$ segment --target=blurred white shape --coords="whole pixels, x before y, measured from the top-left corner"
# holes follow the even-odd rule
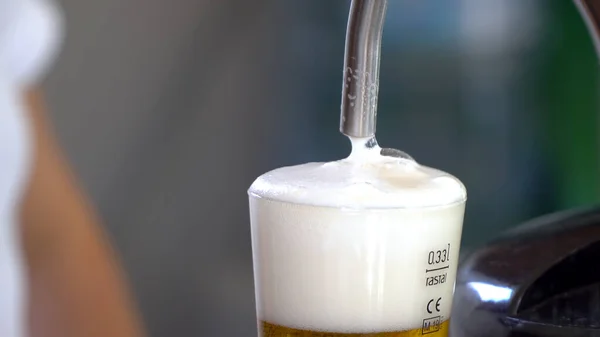
[[[475,291],[483,302],[501,302],[509,300],[512,294],[512,289],[503,287],[500,287],[480,282],[471,282],[467,285]]]
[[[494,54],[506,52],[513,49],[527,47],[537,38],[542,18],[542,11],[537,0],[458,0],[461,8],[460,13],[460,27],[461,41],[469,52],[474,53]]]

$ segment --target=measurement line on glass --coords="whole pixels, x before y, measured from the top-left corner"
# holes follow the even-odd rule
[[[451,264],[450,253],[451,244],[447,243],[446,245],[437,249],[430,250],[427,255],[427,264],[429,268],[425,268],[425,286],[430,287],[445,284],[447,279],[449,269]]]
[[[442,267],[431,269],[426,269],[426,273],[438,271],[446,269],[450,268],[449,267],[449,265],[447,265]]]

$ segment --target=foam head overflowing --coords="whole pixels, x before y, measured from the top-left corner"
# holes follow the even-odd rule
[[[257,179],[250,188],[249,193],[258,197],[303,204],[318,206],[358,208],[407,208],[439,206],[465,201],[466,191],[461,182],[447,173],[421,165],[398,150],[399,156],[381,155],[381,149],[374,139],[353,139],[353,147],[351,155],[346,159],[324,163],[311,163],[295,166],[280,168],[267,173]]]
[[[249,190],[257,306],[259,319],[270,324],[294,329],[343,333],[367,333],[424,329],[426,324],[429,332],[443,331],[444,322],[449,319],[459,250],[466,193],[463,185],[455,178],[441,171],[419,165],[412,158],[396,150],[381,150],[375,141],[363,139],[354,141],[352,154],[347,158],[336,162],[307,164],[277,169],[258,178]]]

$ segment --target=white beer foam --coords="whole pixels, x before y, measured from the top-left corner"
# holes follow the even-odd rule
[[[455,178],[441,171],[421,166],[410,160],[379,156],[378,148],[368,151],[356,151],[347,159],[329,163],[315,163],[277,169],[258,178],[249,190],[258,317],[262,320],[292,328],[321,331],[362,333],[405,330],[422,328],[425,320],[439,318],[443,321],[449,319],[458,258],[466,193],[463,185]],[[449,262],[429,265],[429,252],[448,248]],[[445,283],[427,286],[427,277],[445,275]],[[438,271],[426,272],[441,267],[447,267]]]
[[[432,207],[466,201],[466,190],[462,183],[454,177],[442,171],[420,165],[411,159],[397,158],[379,155],[380,149],[377,145],[371,149],[366,149],[363,144],[364,140],[353,140],[353,152],[347,159],[324,163],[312,163],[276,169],[261,176],[252,185],[249,190],[250,194],[258,197],[294,203],[328,207],[369,208],[409,208]]]

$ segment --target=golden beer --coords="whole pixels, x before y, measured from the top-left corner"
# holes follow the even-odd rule
[[[299,330],[272,324],[264,321],[259,321],[259,337],[413,337],[426,335],[428,337],[448,337],[449,323],[450,322],[446,321],[434,326],[429,325],[421,328],[395,332],[352,333],[345,333],[323,332],[304,330]]]

